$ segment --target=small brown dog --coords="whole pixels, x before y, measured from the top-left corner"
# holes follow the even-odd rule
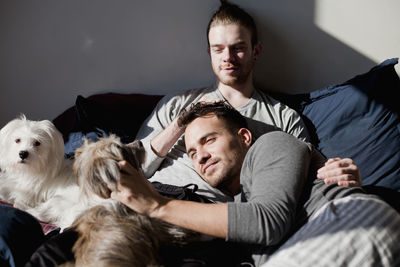
[[[160,266],[162,261],[159,256],[160,245],[167,244],[174,246],[184,244],[190,241],[200,239],[200,234],[136,213],[122,204],[111,200],[103,204],[96,206],[86,211],[76,219],[72,226],[78,233],[78,239],[73,248],[75,256],[75,266]],[[112,135],[95,142],[85,140],[83,146],[78,149],[75,154],[74,171],[78,178],[79,184],[85,194],[89,196],[95,194],[103,198],[109,198],[111,193],[106,184],[116,184],[120,176],[119,161],[126,160],[134,167],[140,170],[140,165],[144,158],[145,152],[140,140],[127,145],[122,144],[118,137]]]
[[[159,255],[160,246],[178,246],[186,244],[190,239],[195,241],[198,235],[194,233],[148,217],[136,213],[122,205],[114,205],[100,205],[92,208],[76,220],[73,226],[80,236],[73,247],[73,252],[75,256],[75,266],[93,266],[97,267],[104,266],[162,266],[162,260]]]
[[[113,134],[106,138],[100,138],[96,143],[85,138],[83,145],[75,151],[75,161],[73,167],[75,174],[78,178],[78,183],[85,195],[89,196],[95,194],[103,198],[110,198],[111,191],[106,184],[115,185],[119,179],[120,175],[120,169],[118,165],[119,161],[125,160],[130,163],[133,167],[139,170],[142,162],[144,161],[145,151],[141,142],[137,141],[127,145],[123,144],[118,137]]]

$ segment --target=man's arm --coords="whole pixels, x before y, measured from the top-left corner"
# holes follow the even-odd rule
[[[191,104],[199,101],[205,99],[205,95],[209,93],[211,89],[204,88],[200,89],[188,90],[178,95],[169,95],[162,98],[157,105],[149,117],[144,121],[137,134],[135,140],[141,140],[146,151],[146,157],[142,168],[146,177],[149,178],[156,172],[170,150],[183,133],[183,130],[177,127],[176,121],[182,109],[186,108]]]
[[[145,177],[150,178],[156,172],[171,148],[179,138],[181,134],[179,129],[176,134],[171,134],[172,131],[178,130],[172,127],[175,118],[178,117],[180,110],[191,101],[192,94],[188,91],[180,95],[167,95],[161,99],[153,111],[143,123],[138,132],[135,139],[137,140],[141,140],[146,151],[145,159],[142,167]],[[154,143],[152,139],[156,139]]]
[[[178,140],[183,134],[185,130],[185,127],[179,125],[178,120],[179,120],[179,116],[172,120],[172,121],[169,125],[154,138],[150,142],[152,150],[156,154],[160,157],[165,157],[169,151],[172,147]],[[203,95],[197,102],[211,102],[216,100],[207,95]],[[184,109],[179,112],[181,113]]]
[[[187,201],[170,199],[162,196],[157,192],[149,181],[127,162],[120,162],[122,175],[118,185],[117,191],[113,191],[111,195],[112,199],[119,201],[138,213],[145,214],[153,218],[161,219],[166,222],[208,235],[221,238],[226,238],[228,221],[228,211],[227,204],[223,203],[219,204],[209,204]]]
[[[168,126],[149,142],[153,151],[157,156],[161,157],[165,157],[169,151],[172,147],[182,135],[184,132],[184,127],[180,127],[177,122],[178,118],[175,118]]]
[[[164,96],[159,102],[155,108],[142,124],[135,138],[136,140],[140,140],[142,142],[145,149],[146,150],[144,162],[142,165],[143,172],[146,177],[150,178],[159,167],[164,159],[163,157],[159,157],[153,150],[151,146],[151,141],[154,137],[165,129],[169,124],[173,120],[170,118],[171,112],[171,101],[174,101],[174,98],[170,96]]]
[[[227,234],[228,209],[226,203],[212,204],[198,203],[198,202],[168,199],[155,210],[149,217],[160,219],[169,223],[204,234],[225,239]]]

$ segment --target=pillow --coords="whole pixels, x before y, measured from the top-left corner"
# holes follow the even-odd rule
[[[82,145],[82,136],[96,141],[98,137],[110,135],[112,133],[120,137],[122,142],[128,143],[133,141],[142,123],[151,112],[159,100],[163,96],[155,95],[133,94],[106,93],[102,94],[93,95],[87,98],[79,95],[76,100],[75,106],[70,108],[53,120],[54,124],[62,133],[64,138],[66,154],[72,156],[75,149]]]
[[[310,131],[313,143],[327,158],[338,157],[348,157],[353,159],[361,171],[363,185],[372,185],[390,188],[400,191],[400,120],[399,116],[400,110],[397,95],[400,91],[400,80],[394,68],[399,59],[395,58],[385,61],[364,74],[359,75],[348,81],[340,84],[334,85],[306,94],[285,97],[281,100],[302,114],[306,124]]]

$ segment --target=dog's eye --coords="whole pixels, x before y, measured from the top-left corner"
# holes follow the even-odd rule
[[[35,145],[36,147],[41,145],[42,144],[38,141],[35,141],[34,143],[34,147]]]
[[[15,139],[15,143],[17,143],[17,144],[21,142],[21,140],[22,139],[19,138]]]

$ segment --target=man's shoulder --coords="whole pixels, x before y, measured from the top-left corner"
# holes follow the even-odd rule
[[[302,164],[305,160],[310,159],[313,153],[313,149],[311,145],[298,139],[287,133],[279,130],[266,133],[259,137],[251,147],[246,155],[243,166],[247,166],[252,170],[263,168],[266,166],[272,166],[282,168],[278,166],[292,166],[289,164]]]
[[[256,89],[255,93],[253,96],[254,99],[262,102],[277,114],[279,114],[288,120],[290,120],[294,117],[299,117],[299,113],[284,103],[273,97],[269,92],[258,89]]]
[[[253,150],[258,151],[264,151],[272,149],[282,151],[282,150],[289,151],[293,150],[297,148],[302,148],[308,150],[312,150],[312,146],[308,143],[300,140],[292,135],[280,130],[275,130],[266,133],[262,135],[257,139],[253,145]]]
[[[268,100],[274,103],[281,103],[281,104],[283,103],[279,101],[275,98],[268,91],[257,88],[255,91],[255,96],[260,95],[258,96],[264,99],[265,98],[270,99]]]
[[[159,107],[170,108],[171,106],[174,107],[184,107],[187,105],[197,101],[199,99],[204,95],[206,94],[210,94],[215,93],[215,89],[211,87],[203,87],[205,88],[185,89],[179,92],[172,92],[165,95],[159,102]]]
[[[294,110],[276,98],[269,92],[264,90],[258,89],[256,89],[256,92],[255,97],[259,97],[262,101],[267,102],[271,105],[274,106],[282,106],[287,108],[288,110],[293,111],[295,111]]]
[[[166,94],[164,98],[166,99],[181,98],[185,98],[189,97],[198,96],[209,93],[213,92],[216,90],[212,87],[203,87],[199,88],[185,89],[177,93],[175,92],[170,93]]]
[[[275,130],[265,133],[258,138],[254,145],[258,144],[259,143],[274,143],[271,141],[280,140],[293,140],[291,139],[298,140],[295,137],[281,130],[277,129],[278,130]]]

